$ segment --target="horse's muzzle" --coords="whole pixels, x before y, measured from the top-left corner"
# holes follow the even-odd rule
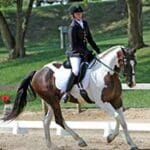
[[[136,86],[136,83],[129,83],[127,84],[130,88],[134,88],[132,87]]]

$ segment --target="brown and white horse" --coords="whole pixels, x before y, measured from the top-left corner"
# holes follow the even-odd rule
[[[129,87],[133,87],[135,84],[135,67],[136,59],[135,61],[134,51],[130,49],[126,49],[125,47],[121,46],[116,46],[109,49],[97,56],[95,60],[93,60],[92,65],[87,69],[86,76],[88,76],[88,84],[86,84],[86,90],[90,99],[95,105],[109,113],[113,117],[114,117],[116,121],[116,125],[113,133],[109,134],[107,138],[107,142],[109,143],[114,140],[119,133],[119,126],[121,123],[125,136],[126,140],[128,144],[131,148],[131,150],[136,150],[138,149],[132,140],[129,134],[125,120],[123,114],[123,106],[121,94],[122,94],[121,81],[120,83],[119,74],[120,70],[123,70],[123,73],[126,78],[126,81]],[[44,127],[46,142],[49,149],[54,150],[60,149],[56,145],[52,143],[49,130],[50,123],[54,114],[56,123],[60,125],[63,129],[70,133],[75,140],[78,141],[78,145],[82,147],[87,145],[83,139],[79,135],[69,128],[64,119],[62,115],[60,104],[60,100],[63,94],[61,90],[56,87],[56,74],[62,66],[62,64],[57,62],[52,62],[41,69],[37,71],[34,71],[31,73],[23,80],[18,89],[17,94],[12,112],[8,116],[4,118],[5,121],[15,119],[23,110],[26,105],[27,101],[27,91],[30,86],[33,93],[36,93],[44,100],[48,107],[48,111],[44,118]],[[84,100],[81,96],[76,84],[71,91],[71,97],[70,101],[78,103],[84,102]],[[66,74],[61,74],[62,77]]]

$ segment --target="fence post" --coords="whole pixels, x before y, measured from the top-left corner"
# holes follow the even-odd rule
[[[64,50],[66,50],[67,37],[68,31],[68,27],[66,26],[59,26],[59,28],[58,28],[60,32],[60,48]]]
[[[76,104],[77,108],[77,112],[80,113],[81,113],[82,109],[81,108],[81,104],[79,103],[80,104]]]

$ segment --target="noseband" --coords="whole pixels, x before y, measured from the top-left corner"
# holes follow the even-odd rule
[[[126,55],[124,55],[123,60],[124,69],[123,74],[125,75],[129,73],[127,73],[130,66],[132,65],[130,64],[132,60],[133,61],[136,63],[135,58],[134,56],[131,56],[126,52],[125,51]],[[131,71],[130,75],[133,76],[135,75],[135,72]]]

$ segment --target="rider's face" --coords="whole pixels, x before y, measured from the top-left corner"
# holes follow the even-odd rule
[[[78,12],[74,13],[74,18],[78,20],[81,20],[83,16],[83,13],[81,12]]]

